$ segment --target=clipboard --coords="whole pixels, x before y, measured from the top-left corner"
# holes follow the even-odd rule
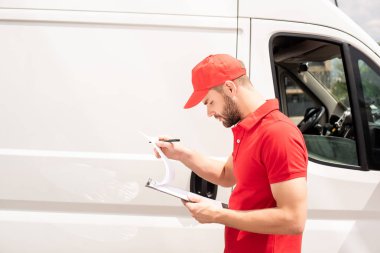
[[[227,208],[228,210],[228,205],[219,201],[206,198],[205,197],[198,194],[192,193],[176,187],[168,185],[160,185],[150,178],[146,184],[146,187],[150,188],[169,195],[173,196],[185,201],[189,202],[188,195],[190,194],[199,196],[199,197],[207,199],[209,201],[214,202],[214,204],[223,206],[221,207],[223,208]]]

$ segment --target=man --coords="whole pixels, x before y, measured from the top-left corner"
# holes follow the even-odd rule
[[[177,143],[169,143],[160,141],[156,143],[169,158],[180,161],[201,177],[213,183],[227,187],[235,186],[229,201],[229,209],[217,207],[205,199],[189,196],[190,201],[184,204],[195,219],[202,223],[219,223],[225,225],[225,252],[242,253],[277,253],[281,252],[290,253],[301,252],[301,243],[307,210],[307,191],[306,182],[307,152],[301,132],[288,118],[279,111],[277,100],[265,100],[250,82],[246,74],[246,70],[240,61],[226,54],[209,55],[192,69],[192,80],[194,91],[184,108],[191,108],[202,101],[207,108],[207,115],[222,122],[225,127],[231,127],[234,135],[234,146],[232,154],[225,163],[213,160],[195,151],[184,147]]]

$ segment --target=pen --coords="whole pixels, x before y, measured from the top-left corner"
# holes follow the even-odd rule
[[[176,142],[180,142],[180,139],[169,139],[165,140],[159,140],[165,142],[171,142],[169,143]],[[148,142],[151,143],[151,141]]]

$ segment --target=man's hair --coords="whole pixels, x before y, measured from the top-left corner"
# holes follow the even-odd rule
[[[246,85],[251,84],[251,83],[247,75],[243,75],[233,80],[232,81],[236,82],[242,85]],[[212,89],[220,93],[222,93],[223,90],[222,85],[224,84],[221,84],[221,85],[213,87]],[[243,61],[239,60],[237,60],[241,63],[242,67],[244,67],[245,69],[245,65]]]
[[[244,86],[249,85],[251,85],[251,83],[247,75],[243,75],[231,81],[234,81],[235,83],[239,83],[239,84]],[[213,87],[212,89],[220,93],[222,93],[223,89],[223,84],[221,84],[221,85]]]
[[[222,85],[218,85],[220,86],[216,86],[212,88],[214,90],[220,93],[222,93],[223,89]]]

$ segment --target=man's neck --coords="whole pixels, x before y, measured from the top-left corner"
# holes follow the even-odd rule
[[[246,118],[249,115],[255,111],[266,102],[265,98],[254,89],[256,88],[251,87],[245,90],[238,95],[240,95],[240,99],[241,103],[239,105],[241,116],[242,119]]]

